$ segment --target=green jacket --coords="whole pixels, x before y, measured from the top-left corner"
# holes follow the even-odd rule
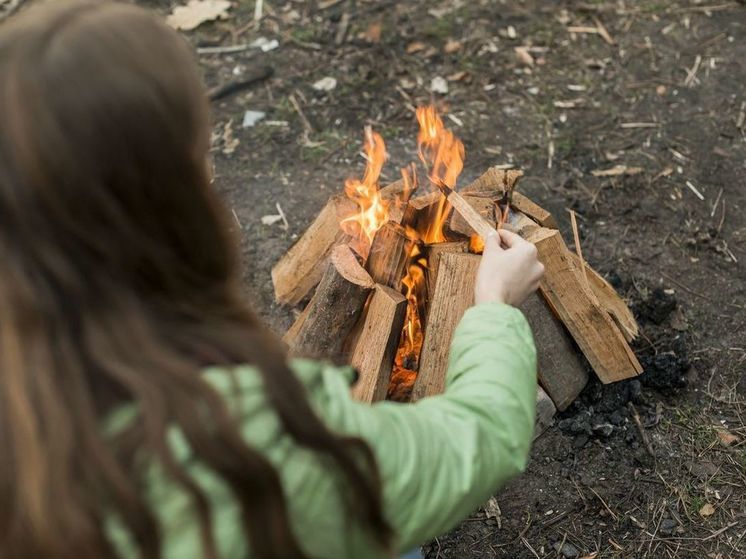
[[[454,527],[525,467],[533,435],[536,386],[536,354],[529,326],[520,311],[502,304],[483,304],[468,310],[456,331],[451,347],[445,394],[410,404],[383,402],[367,405],[351,400],[349,387],[354,375],[353,370],[305,360],[294,361],[291,366],[302,381],[317,412],[334,431],[364,437],[375,454],[382,477],[386,516],[398,532],[397,547],[401,551],[413,548]],[[238,389],[224,369],[206,370],[206,377],[229,401],[242,423],[246,440],[264,453],[279,471],[290,508],[294,532],[310,556],[321,559],[386,557],[346,513],[338,479],[319,456],[294,444],[282,431],[276,417],[264,398],[261,378],[250,366],[235,370]],[[188,498],[155,467],[147,480],[151,501],[163,525],[165,559],[185,559],[201,557],[198,531]],[[211,500],[216,538],[223,559],[250,557],[238,520],[239,509],[225,485],[205,467],[191,459],[188,446],[178,431],[169,434],[176,454]],[[112,519],[109,533],[125,557],[136,557],[126,532]]]

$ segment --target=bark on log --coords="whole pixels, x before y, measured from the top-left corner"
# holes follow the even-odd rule
[[[639,327],[634,316],[626,303],[611,285],[596,271],[585,262],[588,279],[591,289],[601,305],[610,315],[629,343],[639,336]],[[581,264],[580,259],[577,254],[570,252],[571,256],[576,266],[580,268]]]
[[[366,267],[372,278],[375,282],[398,290],[405,272],[407,262],[415,241],[407,236],[403,227],[389,220],[377,231],[372,243]]]
[[[282,339],[288,347],[293,347],[295,340],[309,313],[310,309],[310,305],[307,305],[305,309],[299,314],[294,322],[291,326],[283,336]]]
[[[386,286],[377,285],[370,299],[361,329],[351,352],[350,362],[359,371],[359,378],[352,390],[353,397],[359,401],[372,402],[385,399],[393,366],[403,327],[407,305],[407,300],[402,294]]]
[[[475,210],[492,225],[493,229],[496,225],[495,208],[495,204],[492,198],[488,197],[469,195],[464,195],[463,199]],[[454,211],[449,224],[451,231],[470,237],[476,233],[474,229],[464,218],[459,211]]]
[[[542,296],[537,293],[531,295],[520,307],[531,327],[537,350],[537,369],[539,382],[559,410],[563,411],[575,400],[587,383],[589,376],[585,360],[562,323],[554,314]]]
[[[545,274],[540,284],[540,290],[551,307],[567,328],[602,382],[608,383],[636,376],[642,372],[642,368],[619,328],[585,285],[582,276],[562,238],[559,231],[539,227],[528,234],[527,239],[535,245],[538,251],[539,259],[545,266]]]
[[[318,284],[326,268],[326,264],[334,246],[344,241],[347,236],[341,231],[339,224],[341,220],[357,212],[357,205],[343,194],[332,197],[303,235],[285,254],[273,268],[271,274],[277,302],[281,304],[296,305],[305,298],[314,286]]]
[[[419,370],[412,394],[413,401],[443,392],[445,385],[445,377],[451,342],[455,328],[465,312],[474,302],[474,285],[481,256],[461,253],[445,253],[440,255],[440,260],[435,288],[431,301],[430,311],[419,363]]]
[[[328,267],[307,308],[307,314],[294,339],[289,353],[294,356],[305,356],[319,358],[330,358],[340,356],[346,339],[359,318],[370,291],[375,284],[368,274],[358,262],[352,250],[346,245],[340,245],[333,249]]]

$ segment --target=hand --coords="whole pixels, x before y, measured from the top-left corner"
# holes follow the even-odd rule
[[[500,302],[515,306],[519,305],[538,288],[539,282],[544,273],[544,266],[538,261],[536,247],[516,234],[502,229],[487,237],[475,284],[475,303]]]

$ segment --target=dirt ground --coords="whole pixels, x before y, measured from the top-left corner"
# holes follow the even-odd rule
[[[235,2],[226,20],[206,24],[185,35],[198,48],[239,45],[262,39],[279,41],[276,49],[199,55],[208,86],[215,88],[257,77],[253,85],[214,101],[215,186],[224,197],[241,232],[247,290],[260,315],[280,334],[290,325],[295,311],[274,304],[269,268],[304,230],[331,194],[341,191],[345,177],[361,173],[362,125],[371,124],[384,136],[391,157],[385,172],[393,181],[399,168],[415,158],[416,125],[411,108],[434,100],[447,114],[446,122],[465,143],[467,155],[461,186],[493,164],[513,164],[526,172],[520,189],[553,212],[570,242],[568,208],[577,211],[584,254],[630,301],[644,332],[635,349],[646,369],[642,379],[604,387],[593,381],[577,402],[535,444],[528,472],[496,496],[497,506],[480,512],[424,548],[428,558],[689,557],[720,559],[746,557],[746,332],[746,5],[724,0],[660,1],[410,1],[320,0],[311,2],[267,0],[261,24],[253,21],[254,2]],[[251,127],[242,127],[245,110],[263,111],[267,116]],[[318,91],[312,85],[327,76],[337,80],[331,91]],[[261,217],[278,214],[278,203],[286,220],[266,225]],[[173,6],[160,0],[149,5],[165,15]],[[611,177],[593,173],[626,165]],[[631,409],[640,411],[640,427],[634,422]]]

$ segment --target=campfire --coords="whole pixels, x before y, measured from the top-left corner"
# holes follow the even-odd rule
[[[367,403],[380,400],[414,401],[443,391],[451,337],[464,312],[473,304],[473,287],[485,236],[496,228],[507,227],[535,245],[546,271],[538,292],[521,307],[534,332],[538,353],[539,382],[537,400],[540,427],[548,424],[555,412],[570,405],[588,381],[592,369],[605,384],[640,374],[642,368],[628,344],[638,333],[637,324],[624,301],[605,280],[584,262],[581,255],[569,251],[551,214],[516,190],[522,171],[492,167],[470,185],[456,191],[457,181],[463,169],[465,153],[462,142],[446,127],[434,107],[417,108],[419,161],[401,169],[401,179],[382,187],[378,183],[387,158],[384,139],[369,127],[365,127],[363,153],[366,163],[362,177],[347,180],[343,192],[331,198],[305,233],[271,270],[277,302],[296,306],[311,298],[284,338],[293,355],[347,359],[361,374],[352,394]]]

